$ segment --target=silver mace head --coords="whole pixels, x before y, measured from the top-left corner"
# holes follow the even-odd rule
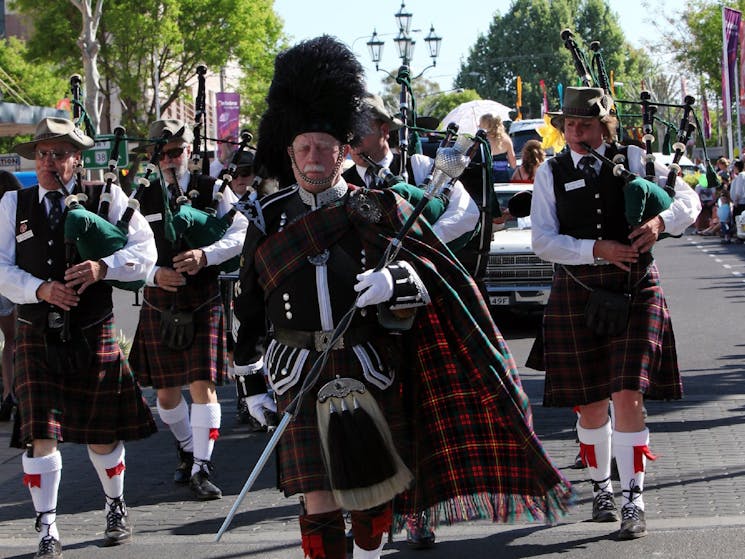
[[[470,138],[464,135],[459,135],[453,146],[438,149],[435,159],[435,170],[432,181],[438,189],[443,187],[449,180],[456,179],[461,175],[468,165],[469,159],[466,153],[473,142]]]

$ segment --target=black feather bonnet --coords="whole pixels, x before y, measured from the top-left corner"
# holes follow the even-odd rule
[[[266,98],[268,106],[260,121],[256,160],[263,176],[275,176],[283,186],[294,182],[289,157],[286,149],[297,135],[308,132],[326,132],[346,145],[361,134],[367,125],[365,115],[359,108],[366,91],[363,67],[347,46],[331,36],[325,35],[302,42],[279,54],[276,59],[273,79]]]

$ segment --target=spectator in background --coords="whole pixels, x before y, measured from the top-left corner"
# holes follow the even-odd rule
[[[700,181],[695,188],[696,193],[699,197],[702,208],[694,224],[696,233],[699,234],[710,226],[713,210],[716,203],[716,185],[702,184]],[[723,182],[721,187],[726,188]]]
[[[730,185],[729,192],[731,200],[734,205],[733,212],[733,218],[735,218],[745,210],[745,163],[741,160],[735,160],[733,167],[733,177]]]
[[[545,152],[540,141],[536,140],[528,140],[523,147],[521,154],[521,165],[517,167],[511,178],[511,182],[516,183],[532,183],[538,166],[545,160]]]
[[[730,164],[729,160],[724,157],[720,157],[716,163],[716,172],[720,180],[721,185],[727,187],[729,186],[731,178],[729,170]],[[711,185],[709,186],[713,187],[716,185]]]
[[[488,113],[481,116],[479,122],[479,128],[484,129],[486,131],[490,146],[493,164],[493,178],[494,182],[509,182],[512,176],[512,173],[516,166],[516,160],[513,145],[511,139],[505,130],[501,117]]]
[[[15,345],[15,323],[16,317],[15,304],[4,296],[0,295],[0,329],[3,335],[4,343],[2,350],[2,401],[0,405],[0,421],[9,421],[12,416],[12,412],[16,404],[13,394],[13,368]],[[0,170],[0,200],[7,191],[16,191],[21,189],[21,184],[11,172]]]

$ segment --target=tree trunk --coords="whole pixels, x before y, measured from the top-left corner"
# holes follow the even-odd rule
[[[103,0],[97,0],[94,12],[92,8],[92,0],[70,0],[71,4],[81,12],[83,21],[80,35],[77,42],[81,50],[84,71],[85,89],[85,99],[84,103],[85,109],[93,125],[94,130],[98,131],[101,113],[100,92],[100,75],[97,64],[97,58],[100,48],[100,44],[97,38],[97,33],[101,18],[103,4]]]

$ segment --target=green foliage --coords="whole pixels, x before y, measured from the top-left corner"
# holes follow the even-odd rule
[[[105,3],[98,36],[101,45],[98,60],[103,94],[119,91],[123,109],[122,123],[130,136],[144,135],[150,122],[156,119],[156,103],[151,93],[157,76],[160,94],[160,109],[164,110],[177,100],[189,101],[197,65],[204,65],[215,74],[231,59],[235,59],[246,74],[239,87],[242,99],[242,113],[246,126],[255,128],[264,107],[263,100],[273,72],[273,59],[284,45],[281,22],[274,12],[272,0],[110,0]],[[50,0],[42,4],[35,0],[16,0],[15,6],[36,23],[29,45],[34,55],[52,61],[68,71],[80,72],[82,67],[80,49],[76,45],[82,22],[81,13],[66,0]]]
[[[12,37],[6,40],[0,40],[0,68],[2,72],[2,80],[6,85],[0,87],[2,94],[2,99],[7,102],[52,107],[64,96],[66,88],[66,80],[58,78],[58,69],[51,63],[29,60],[29,53],[24,42]],[[6,153],[11,151],[18,138],[0,138],[0,152]]]
[[[462,103],[482,99],[474,89],[467,89],[461,92],[452,92],[432,95],[423,99],[419,104],[418,111],[418,116],[432,116],[441,121],[449,112]]]
[[[540,80],[544,80],[550,109],[555,110],[560,107],[558,85],[568,86],[580,85],[579,75],[574,66],[571,55],[561,39],[561,31],[566,28],[572,30],[579,46],[590,57],[589,42],[596,40],[600,42],[607,72],[613,72],[616,80],[627,82],[639,82],[642,76],[652,68],[649,59],[642,51],[631,48],[625,41],[615,15],[604,0],[515,0],[505,15],[495,14],[487,34],[478,37],[455,81],[455,85],[475,89],[482,98],[495,100],[514,107],[517,100],[517,76],[522,80],[522,118],[539,118],[543,95],[540,86]]]

